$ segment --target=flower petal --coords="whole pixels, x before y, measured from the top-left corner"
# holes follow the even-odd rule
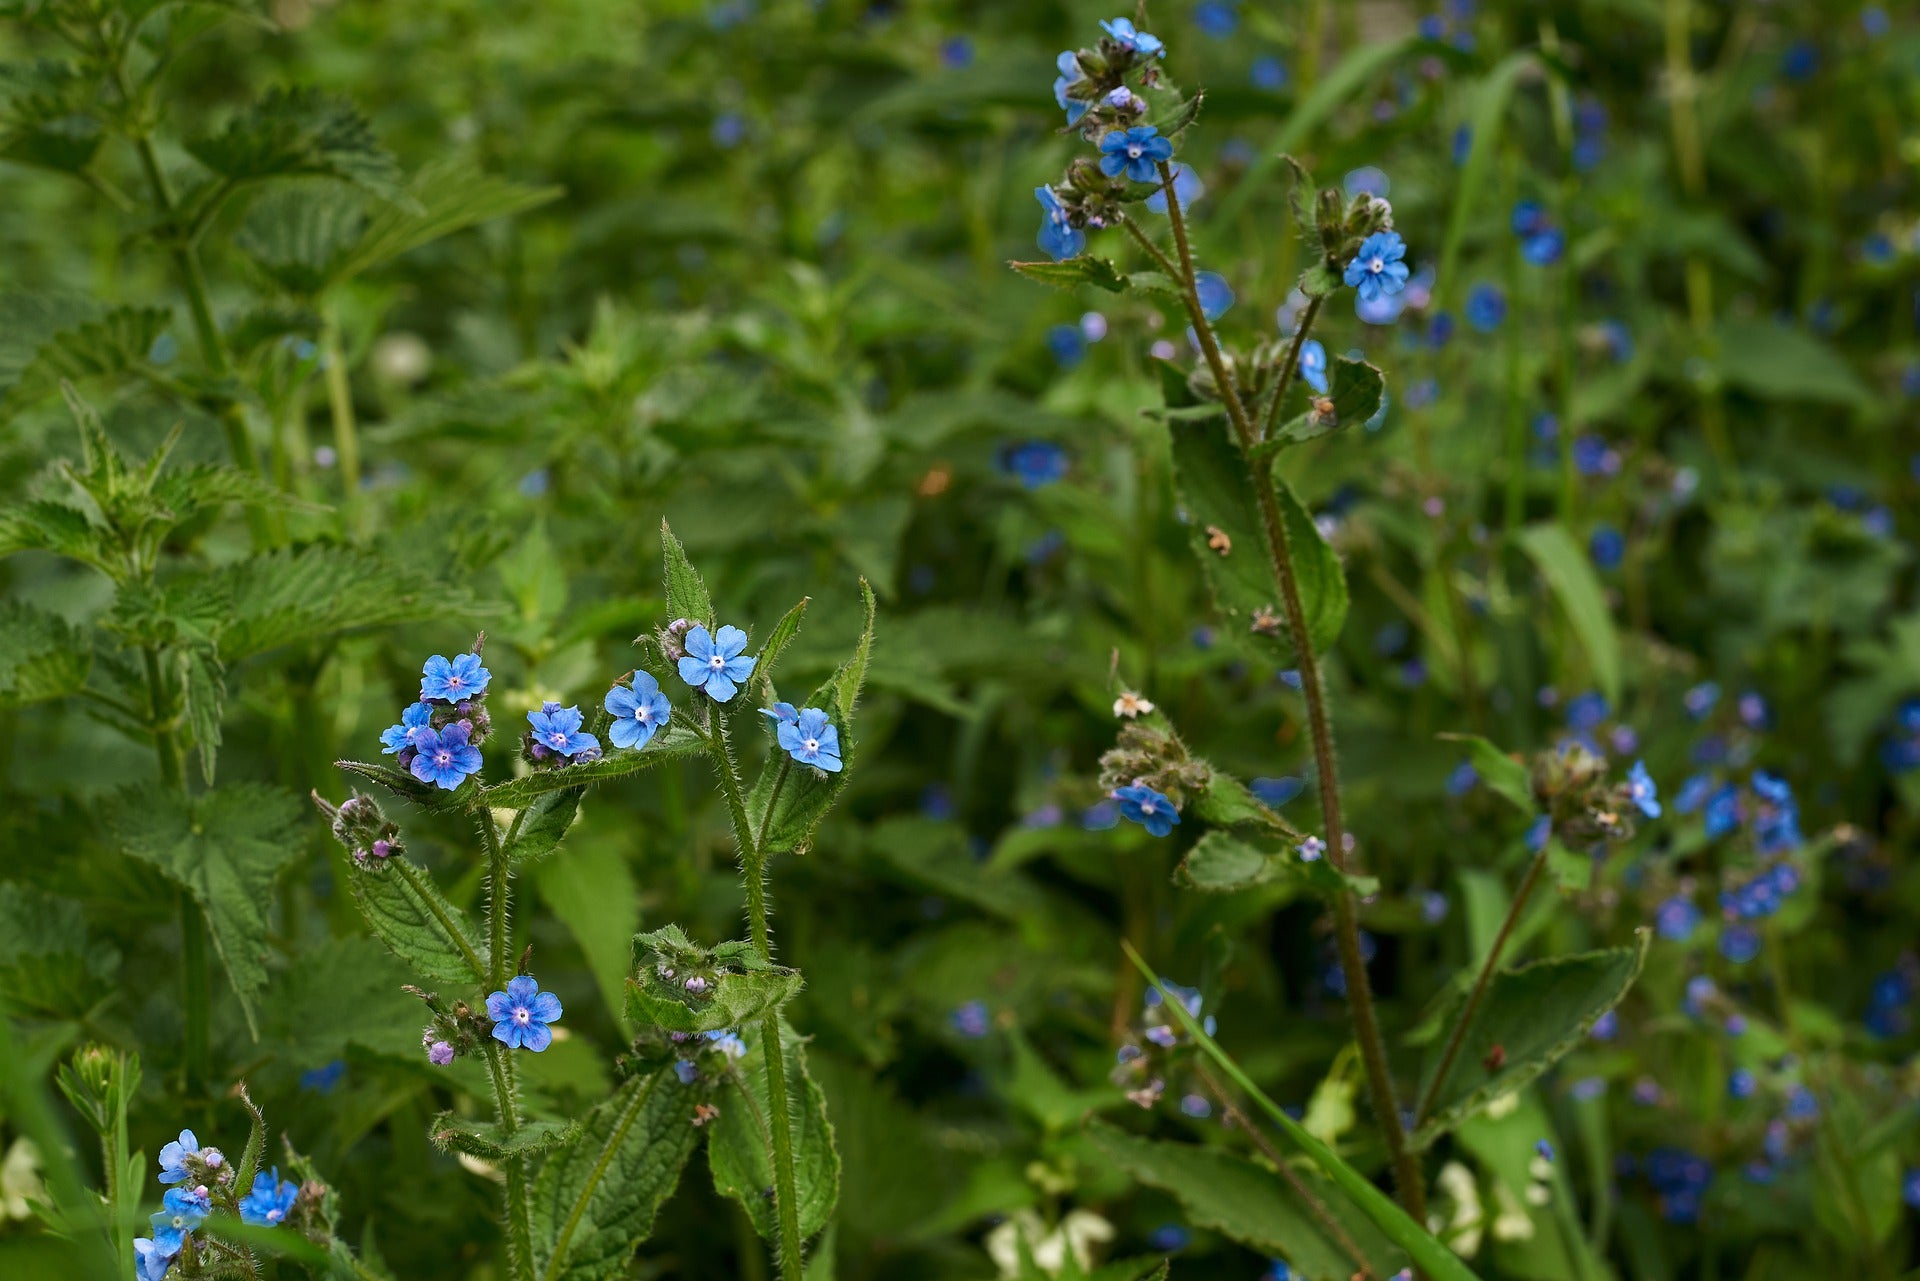
[[[557,1021],[562,1017],[563,1009],[561,1002],[555,994],[543,991],[537,994],[531,1006],[531,1011],[535,1019],[543,1023]]]

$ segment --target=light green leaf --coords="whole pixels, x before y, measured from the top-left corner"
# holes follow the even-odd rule
[[[802,598],[779,621],[759,648],[756,664],[750,680],[750,704],[759,707],[771,706],[777,699],[776,688],[772,681],[772,670],[785,649],[797,634],[810,598]]]
[[[211,785],[214,779],[217,756],[222,740],[221,722],[226,695],[224,667],[210,647],[196,646],[184,653],[186,712],[204,781]]]
[[[742,1027],[793,998],[802,984],[800,972],[763,960],[750,943],[732,942],[710,949],[694,944],[677,925],[670,925],[649,933],[637,935],[632,939],[633,975],[626,982],[625,1014],[637,1026],[687,1033]],[[688,990],[688,981],[696,978],[701,986],[697,994]]]
[[[355,278],[371,268],[468,227],[523,212],[558,199],[564,192],[559,186],[531,187],[484,172],[469,161],[455,158],[437,161],[422,169],[406,186],[407,202],[386,205],[373,211],[357,244],[336,265],[331,274],[334,282]]]
[[[1583,1040],[1597,1020],[1620,1001],[1640,973],[1650,935],[1644,929],[1637,932],[1636,945],[1552,958],[1501,971],[1494,976],[1438,1092],[1432,1115],[1411,1138],[1415,1146],[1423,1148],[1503,1095],[1525,1088]],[[1436,1045],[1421,1095],[1428,1095],[1439,1052]]]
[[[415,1065],[421,1057],[420,1028],[426,1017],[421,1001],[402,990],[420,977],[385,952],[369,947],[364,937],[333,938],[300,951],[299,962],[276,974],[263,1005],[264,1038],[288,1065],[304,1069],[343,1057],[351,1045]]]
[[[107,311],[99,317],[60,331],[43,343],[7,391],[6,404],[12,409],[55,391],[63,381],[78,383],[97,378],[110,378],[143,369],[155,341],[168,329],[170,314],[161,309],[120,306]]]
[[[712,626],[715,621],[714,611],[706,586],[688,558],[684,548],[663,519],[661,529],[664,558],[664,589],[668,615],[673,620],[687,619],[704,626]]]
[[[379,146],[365,117],[347,100],[311,88],[275,89],[231,119],[223,132],[188,143],[187,151],[217,174],[240,183],[279,177],[304,176],[326,177],[346,181],[391,201],[406,201],[398,170],[389,154]]]
[[[697,1092],[680,1084],[668,1070],[631,1080],[584,1118],[585,1140],[557,1152],[542,1165],[531,1197],[536,1257],[542,1277],[584,1281],[604,1281],[625,1273],[634,1249],[649,1235],[659,1209],[672,1193],[702,1131],[693,1124]]]
[[[761,1023],[745,1034],[749,1052],[735,1063],[728,1088],[719,1099],[720,1115],[709,1126],[708,1156],[716,1190],[741,1204],[762,1237],[771,1240],[775,1231],[774,1203],[768,1192],[774,1185],[769,1124],[771,1112]],[[822,1092],[807,1071],[804,1041],[782,1020],[780,1026],[791,1123],[797,1197],[797,1215],[803,1237],[811,1237],[826,1226],[838,1196],[840,1161]]]
[[[1312,1169],[1295,1170],[1295,1177],[1339,1226],[1339,1234],[1329,1228],[1298,1188],[1269,1167],[1219,1149],[1141,1138],[1097,1120],[1087,1125],[1086,1136],[1115,1166],[1139,1182],[1169,1192],[1182,1204],[1194,1226],[1212,1229],[1261,1252],[1282,1257],[1302,1281],[1345,1281],[1365,1270],[1377,1277],[1389,1277],[1407,1264],[1408,1260],[1333,1183]]]
[[[190,796],[169,788],[148,786],[125,791],[105,808],[104,825],[111,841],[123,852],[150,864],[187,892],[206,917],[212,940],[240,1001],[250,1029],[258,1034],[252,1000],[267,980],[269,909],[277,902],[272,893],[277,874],[300,853],[302,811],[293,797],[283,790],[261,784],[242,784]]]
[[[1518,536],[1519,542],[1535,563],[1564,610],[1587,659],[1594,680],[1611,704],[1619,704],[1622,662],[1619,638],[1599,581],[1591,565],[1565,528],[1557,524],[1536,524],[1523,529]]]
[[[575,789],[629,775],[705,750],[704,743],[693,730],[672,722],[640,749],[610,749],[600,760],[537,772],[482,789],[480,795],[486,805],[505,808],[520,808],[549,793]],[[527,857],[537,857],[539,852],[530,852]],[[548,812],[557,817],[558,810]]]
[[[563,857],[543,861],[532,872],[541,900],[566,927],[580,947],[610,1013],[617,1016],[622,1012],[624,987],[628,970],[630,941],[641,920],[639,891],[623,855],[626,843],[603,839],[574,842]]]
[[[193,588],[196,602],[223,616],[217,632],[218,654],[227,663],[288,644],[311,642],[337,633],[431,617],[445,621],[481,613],[471,597],[424,572],[401,567],[368,550],[330,545],[316,545],[297,550],[283,549],[237,562],[208,574]]]
[[[1325,898],[1347,891],[1362,895],[1378,892],[1378,878],[1343,875],[1324,859],[1305,861],[1292,851],[1267,851],[1221,830],[1206,833],[1177,867],[1174,881],[1185,888],[1214,893],[1235,892],[1266,884],[1288,884]]]
[[[1127,278],[1116,270],[1112,261],[1083,254],[1063,261],[1015,261],[1008,263],[1016,272],[1030,279],[1059,288],[1071,289],[1084,285],[1090,285],[1111,293],[1123,293],[1128,287]]]
[[[400,854],[351,869],[348,883],[357,905],[376,937],[424,980],[460,984],[487,981],[489,971],[467,915],[447,900],[426,870]]]
[[[1472,212],[1488,184],[1488,176],[1510,102],[1523,76],[1544,65],[1533,51],[1523,49],[1509,54],[1473,88],[1475,107],[1469,125],[1471,142],[1468,155],[1461,171],[1440,252],[1440,265],[1437,277],[1449,303],[1453,301],[1461,277],[1457,271],[1458,258]]]
[[[13,600],[0,603],[0,708],[63,698],[85,686],[92,662],[92,644],[86,630],[24,601]]]
[[[586,789],[584,785],[571,785],[561,789],[543,793],[535,798],[516,819],[511,842],[506,851],[510,863],[517,869],[539,861],[556,849],[576,819]],[[622,934],[622,948],[626,935],[628,931]]]
[[[584,1124],[578,1119],[567,1121],[523,1121],[511,1135],[499,1122],[459,1116],[450,1112],[441,1112],[429,1126],[429,1139],[441,1152],[462,1153],[496,1164],[513,1157],[530,1156],[565,1148],[577,1141],[584,1132]]]
[[[248,210],[234,242],[258,270],[283,292],[297,299],[311,299],[322,293],[340,275],[340,265],[362,239],[368,223],[364,197],[350,188],[323,179],[282,183],[260,195]]]
[[[1444,733],[1437,736],[1443,740],[1461,743],[1467,750],[1470,762],[1484,785],[1516,806],[1524,813],[1535,814],[1540,808],[1533,794],[1529,769],[1486,738],[1466,734]]]
[[[1768,321],[1732,318],[1721,321],[1715,334],[1720,374],[1729,385],[1767,400],[1805,400],[1854,407],[1871,403],[1872,394],[1847,362],[1833,348],[1806,332]]]
[[[107,996],[121,956],[112,946],[90,939],[83,907],[78,901],[0,881],[0,984],[19,1011],[66,1019],[86,1011]]]

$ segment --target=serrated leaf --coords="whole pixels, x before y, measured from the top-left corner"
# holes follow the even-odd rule
[[[419,571],[396,566],[370,550],[316,544],[299,550],[281,549],[221,568],[201,579],[195,593],[226,616],[216,635],[220,657],[228,663],[287,644],[309,642],[342,632],[427,618],[472,617],[480,612],[470,596]]]
[[[233,118],[222,132],[187,143],[188,152],[216,173],[237,183],[296,176],[326,177],[346,181],[391,201],[406,199],[396,164],[377,142],[367,119],[347,100],[312,88],[274,89]]]
[[[26,550],[40,550],[98,566],[105,565],[104,531],[85,510],[68,504],[50,500],[34,500],[0,511],[0,557]]]
[[[86,630],[22,600],[0,602],[0,708],[67,697],[84,686],[92,665],[92,643]]]
[[[1325,899],[1347,891],[1363,896],[1378,892],[1378,878],[1344,875],[1324,859],[1305,861],[1292,851],[1267,851],[1227,833],[1216,830],[1205,834],[1176,869],[1175,882],[1185,888],[1212,893],[1236,892],[1266,884],[1290,884]]]
[[[277,901],[271,892],[279,872],[300,853],[301,808],[286,791],[262,784],[240,784],[191,796],[155,785],[126,790],[106,807],[102,825],[118,849],[149,864],[187,892],[205,916],[215,948],[239,998],[250,1029],[257,1035],[253,998],[267,981],[269,910]]]
[[[1308,1281],[1347,1281],[1360,1272],[1389,1278],[1409,1261],[1338,1188],[1315,1170],[1295,1168],[1293,1177],[1317,1199],[1345,1237],[1331,1230],[1295,1185],[1267,1166],[1217,1149],[1138,1137],[1096,1120],[1085,1131],[1092,1144],[1118,1168],[1140,1182],[1175,1195],[1195,1226],[1213,1229],[1245,1245],[1286,1260],[1293,1275]],[[1349,1243],[1362,1256],[1357,1259],[1348,1250]]]
[[[1590,562],[1565,528],[1557,524],[1536,524],[1519,531],[1518,542],[1536,564],[1540,572],[1561,605],[1588,660],[1594,681],[1610,702],[1617,705],[1620,695],[1622,662],[1619,637],[1602,588]]]
[[[430,1125],[428,1135],[434,1146],[444,1152],[458,1152],[497,1164],[515,1157],[532,1156],[565,1148],[579,1139],[584,1131],[581,1121],[524,1121],[510,1134],[501,1123],[459,1116],[450,1112],[441,1112]]]
[[[409,772],[385,764],[344,760],[338,760],[333,763],[338,769],[386,788],[405,799],[429,809],[444,809],[450,806],[451,794],[431,784],[423,782]]]
[[[102,122],[89,110],[100,92],[99,75],[72,63],[43,59],[29,64],[0,64],[0,87],[6,91],[5,113],[0,119],[0,159],[57,172],[80,173],[92,162],[107,134]]]
[[[784,651],[797,634],[810,598],[803,598],[779,620],[760,648],[751,681],[751,705],[771,706],[777,699],[772,678],[773,668]]]
[[[1483,784],[1527,814],[1537,813],[1539,806],[1533,794],[1530,773],[1527,766],[1485,738],[1466,734],[1444,733],[1438,736],[1444,740],[1464,744],[1470,761]]]
[[[199,761],[203,780],[209,785],[213,784],[218,750],[223,739],[221,724],[226,695],[224,666],[209,647],[195,647],[184,654],[182,660],[185,670],[185,709]]]
[[[562,187],[530,187],[481,171],[469,161],[457,159],[440,160],[423,169],[406,185],[407,202],[391,204],[373,211],[357,244],[337,262],[331,276],[334,282],[355,278],[371,268],[459,230],[535,208],[562,196]]]
[[[1110,260],[1083,255],[1062,261],[1009,262],[1010,266],[1023,276],[1054,287],[1071,289],[1084,285],[1090,285],[1111,293],[1124,292],[1128,286],[1127,278],[1117,271]]]
[[[774,1177],[771,1155],[770,1116],[763,1024],[744,1032],[749,1050],[735,1065],[727,1088],[717,1098],[720,1114],[709,1126],[709,1164],[717,1191],[741,1204],[761,1236],[771,1241],[775,1235]],[[823,1094],[806,1069],[804,1042],[782,1019],[780,1026],[790,1119],[797,1194],[797,1215],[802,1236],[810,1238],[828,1223],[838,1196],[840,1162]]]
[[[1303,835],[1281,816],[1261,801],[1238,779],[1216,768],[1212,769],[1205,788],[1189,801],[1194,816],[1220,827],[1255,825],[1299,840]]]
[[[516,868],[522,868],[538,861],[557,848],[577,816],[580,803],[586,789],[582,786],[572,786],[538,795],[517,819],[507,854],[510,864]]]
[[[636,1247],[647,1238],[661,1205],[670,1197],[702,1131],[693,1124],[696,1091],[679,1083],[669,1070],[629,1081],[582,1120],[587,1138],[556,1153],[542,1165],[531,1197],[536,1256],[542,1275],[565,1276],[571,1281],[605,1281],[624,1272]]]
[[[670,722],[639,750],[611,748],[600,760],[532,773],[522,777],[481,789],[480,798],[488,806],[518,809],[549,793],[573,789],[626,776],[705,750],[704,743],[693,730]]]
[[[82,382],[97,378],[109,378],[146,368],[149,351],[170,323],[169,313],[160,309],[122,306],[52,334],[36,350],[6,391],[6,404],[10,411],[55,391],[63,381]]]
[[[467,914],[447,900],[428,871],[399,854],[387,859],[352,868],[347,881],[360,912],[375,936],[423,980],[460,984],[488,981],[489,971]]]
[[[1634,945],[1546,959],[1500,971],[1494,976],[1438,1092],[1432,1115],[1411,1138],[1420,1149],[1480,1112],[1497,1097],[1525,1088],[1585,1039],[1596,1021],[1620,1001],[1639,974],[1651,934],[1642,928]],[[1437,1061],[1429,1065],[1422,1096],[1429,1092]]]
[[[340,274],[340,265],[361,241],[368,225],[363,196],[334,182],[291,182],[267,191],[251,205],[233,242],[280,291],[301,299],[311,299],[325,290]]]
[[[801,988],[800,972],[765,961],[749,944],[734,943],[708,949],[693,943],[678,926],[671,925],[633,937],[633,976],[626,981],[625,1015],[637,1026],[656,1027],[669,1032],[694,1033],[742,1027],[791,999]],[[701,986],[697,994],[688,990],[688,979],[697,978]]]
[[[83,905],[73,900],[7,883],[0,883],[0,983],[17,1010],[61,1019],[75,1017],[108,996],[113,976],[120,962],[120,953],[109,944],[94,941],[89,935]]]
[[[669,617],[675,621],[686,619],[711,628],[715,620],[712,603],[705,584],[687,556],[684,548],[663,519],[661,529],[664,565],[664,591]]]
[[[852,732],[852,715],[870,661],[877,602],[869,584],[863,578],[861,585],[866,620],[854,652],[803,705],[825,711],[838,732],[843,769],[828,773],[795,761],[776,743],[746,802],[762,855],[802,848],[843,790],[855,760],[857,744]]]

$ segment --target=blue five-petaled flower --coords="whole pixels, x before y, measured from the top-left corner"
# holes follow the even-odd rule
[[[1049,185],[1035,188],[1035,195],[1043,209],[1043,220],[1037,239],[1038,246],[1057,262],[1074,257],[1085,251],[1087,237],[1085,231],[1071,225],[1067,209]]]
[[[282,1222],[293,1209],[299,1193],[298,1185],[289,1181],[280,1181],[277,1166],[270,1172],[259,1172],[249,1193],[237,1203],[242,1222],[260,1226],[275,1226]]]
[[[440,655],[431,656],[424,665],[420,699],[452,703],[485,694],[491,676],[476,653],[461,653],[450,660]]]
[[[1357,255],[1347,266],[1344,278],[1347,285],[1357,289],[1361,301],[1370,302],[1399,293],[1404,287],[1411,273],[1403,260],[1407,246],[1397,233],[1390,231],[1373,233],[1363,241]]]
[[[776,716],[776,734],[779,744],[794,761],[828,772],[838,772],[842,767],[841,751],[836,728],[829,721],[825,711],[806,707],[790,720]],[[791,711],[790,705],[778,705]]]
[[[678,661],[678,673],[688,685],[701,689],[716,701],[725,702],[733,697],[739,683],[745,681],[754,669],[756,658],[741,655],[748,638],[741,629],[730,625],[721,626],[716,634],[709,634],[705,627],[696,625],[687,634],[684,642],[686,653]]]
[[[615,718],[607,731],[616,747],[627,748],[643,747],[670,720],[671,706],[654,677],[645,671],[635,670],[631,689],[617,685],[609,691],[604,700],[604,709]]]
[[[416,731],[413,744],[417,752],[410,769],[417,779],[449,791],[456,790],[466,777],[479,771],[482,761],[480,750],[469,742],[472,727],[470,722],[463,720],[448,725],[437,731],[429,728]]]
[[[1313,389],[1323,395],[1328,393],[1327,357],[1324,347],[1318,340],[1309,339],[1302,344],[1298,362],[1299,374]]]
[[[1164,43],[1155,36],[1137,30],[1131,20],[1120,17],[1100,23],[1102,27],[1112,39],[1122,47],[1148,58],[1155,57],[1164,52]]]
[[[1656,786],[1643,761],[1636,761],[1629,774],[1628,783],[1628,797],[1646,818],[1657,818],[1661,816],[1662,808],[1658,800]]]
[[[584,751],[597,751],[600,743],[594,735],[582,731],[583,717],[577,706],[563,707],[556,702],[544,702],[541,710],[527,712],[533,740],[542,747],[560,756],[572,757]]]
[[[157,1155],[161,1172],[158,1177],[161,1183],[168,1184],[184,1182],[192,1176],[186,1165],[187,1157],[204,1156],[196,1137],[190,1129],[183,1129],[176,1140],[165,1144]]]
[[[1156,126],[1140,125],[1124,130],[1114,130],[1105,134],[1099,143],[1101,172],[1109,178],[1124,174],[1130,181],[1144,183],[1156,181],[1156,163],[1171,160],[1174,151],[1171,141],[1159,135]]]
[[[495,991],[487,997],[487,1013],[494,1022],[492,1036],[510,1048],[523,1048],[536,1052],[544,1051],[551,1043],[552,1035],[549,1025],[562,1017],[562,1004],[554,994],[540,990],[535,979],[527,975],[519,975],[509,981],[505,991]]]
[[[1143,784],[1138,783],[1115,789],[1111,796],[1119,802],[1124,817],[1145,827],[1152,836],[1161,837],[1168,835],[1181,820],[1176,808],[1167,796]]]
[[[1053,86],[1056,103],[1066,112],[1068,126],[1076,124],[1089,108],[1088,102],[1070,97],[1068,89],[1085,77],[1074,51],[1063,51],[1055,61],[1059,74]]]
[[[381,739],[384,754],[397,753],[412,745],[414,733],[429,726],[431,713],[431,707],[426,702],[415,702],[403,711],[401,722],[382,732]]]
[[[151,1216],[152,1240],[157,1248],[167,1252],[169,1256],[180,1251],[184,1237],[204,1222],[210,1208],[209,1201],[201,1195],[182,1187],[169,1188],[163,1197],[163,1209]]]
[[[178,1252],[178,1247],[170,1252],[154,1239],[136,1238],[133,1243],[136,1254],[136,1281],[161,1281]]]

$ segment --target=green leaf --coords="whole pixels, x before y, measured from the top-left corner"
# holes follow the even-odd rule
[[[1188,802],[1194,816],[1221,827],[1256,825],[1296,841],[1304,835],[1270,807],[1261,801],[1239,780],[1219,769],[1211,767],[1206,788]]]
[[[1638,931],[1635,945],[1547,959],[1500,971],[1494,976],[1438,1092],[1432,1115],[1411,1138],[1420,1149],[1480,1112],[1497,1097],[1523,1089],[1584,1040],[1594,1023],[1623,997],[1640,972],[1650,936],[1645,929]],[[1429,1065],[1422,1098],[1429,1092],[1439,1050],[1435,1048],[1436,1061]],[[1501,1048],[1497,1067],[1488,1067],[1495,1045]]]
[[[715,621],[713,607],[706,586],[688,558],[684,548],[663,519],[661,529],[664,558],[664,589],[668,615],[674,621],[687,619],[704,626],[712,626]]]
[[[63,381],[78,383],[97,378],[109,378],[144,369],[154,342],[169,328],[170,314],[160,309],[123,306],[106,311],[101,317],[58,332],[41,345],[8,390],[5,403],[12,409],[55,391]]]
[[[368,220],[363,196],[337,183],[313,180],[288,182],[267,191],[254,201],[234,238],[234,244],[279,290],[302,300],[319,296],[340,275],[340,265],[364,236]]]
[[[442,1152],[466,1154],[497,1164],[514,1157],[531,1156],[566,1148],[577,1141],[585,1131],[581,1121],[523,1121],[511,1135],[499,1122],[458,1116],[450,1112],[441,1112],[429,1126],[429,1140]]]
[[[89,935],[83,906],[78,901],[0,881],[0,985],[18,1011],[64,1019],[81,1014],[109,996],[113,976],[121,962],[120,953],[109,944],[94,941]]]
[[[299,550],[283,549],[237,562],[204,576],[193,589],[197,604],[224,616],[216,634],[219,656],[227,663],[288,644],[308,643],[337,633],[428,618],[446,621],[480,613],[472,598],[423,571],[400,567],[369,550],[316,544]]]
[[[384,764],[343,760],[334,761],[335,767],[355,776],[383,786],[402,798],[431,810],[443,810],[451,807],[453,794],[422,781],[410,773]]]
[[[75,174],[86,170],[108,134],[102,122],[90,112],[101,90],[99,73],[73,63],[44,58],[31,63],[0,64],[0,89],[6,96],[4,117],[0,119],[0,159],[28,166]]]
[[[628,841],[611,836],[571,844],[564,857],[545,860],[534,868],[533,877],[541,902],[566,928],[578,945],[609,1012],[617,1016],[623,1012],[632,938],[641,923],[641,896],[628,863]]]
[[[0,557],[27,550],[45,551],[104,569],[110,564],[108,549],[104,545],[106,533],[85,510],[66,503],[45,499],[29,501],[0,511]]]
[[[1209,581],[1217,608],[1235,633],[1257,642],[1256,648],[1283,655],[1289,651],[1280,598],[1268,553],[1253,479],[1219,419],[1170,424],[1177,487],[1188,518],[1189,541]],[[1339,559],[1285,483],[1275,481],[1276,500],[1288,534],[1295,574],[1311,645],[1320,652],[1331,646],[1344,623],[1349,598]]]
[[[1600,583],[1589,561],[1564,527],[1557,524],[1536,524],[1523,529],[1518,536],[1521,545],[1535,563],[1562,606],[1587,657],[1594,680],[1611,704],[1619,703],[1622,661],[1619,638]]]
[[[415,175],[406,186],[407,201],[389,204],[373,211],[357,244],[335,265],[330,278],[335,282],[355,278],[373,267],[466,228],[523,212],[558,199],[565,192],[558,186],[530,187],[485,172],[467,160],[453,158],[434,162]]]
[[[1023,276],[1054,287],[1070,289],[1085,285],[1090,285],[1111,293],[1124,292],[1128,287],[1128,278],[1119,273],[1110,260],[1083,255],[1062,261],[1009,262],[1010,267]]]
[[[64,698],[84,687],[92,664],[92,643],[86,630],[22,600],[0,601],[0,708]]]
[[[641,749],[612,749],[599,760],[557,769],[537,771],[522,777],[481,789],[480,796],[485,805],[514,809],[524,807],[545,794],[571,790],[640,772],[660,764],[705,750],[704,743],[693,730],[670,722]]]
[[[510,863],[517,869],[538,861],[557,848],[576,818],[586,789],[584,784],[547,792],[536,797],[517,819],[512,841],[506,851]]]
[[[1223,831],[1213,831],[1203,835],[1175,871],[1175,882],[1185,888],[1211,893],[1236,892],[1266,884],[1289,884],[1327,899],[1347,890],[1363,896],[1375,893],[1380,885],[1377,878],[1345,875],[1324,859],[1304,861],[1291,851],[1265,851]]]
[[[1178,1199],[1194,1226],[1212,1229],[1263,1253],[1283,1257],[1302,1281],[1346,1281],[1362,1271],[1389,1278],[1409,1261],[1332,1182],[1310,1168],[1293,1172],[1299,1187],[1269,1167],[1219,1149],[1141,1138],[1096,1120],[1086,1127],[1086,1135],[1111,1164],[1137,1181],[1170,1193]],[[1303,1186],[1340,1228],[1338,1234],[1327,1225],[1301,1190]]]
[[[277,973],[263,1001],[263,1042],[273,1047],[283,1063],[303,1070],[344,1057],[352,1046],[415,1066],[420,1060],[424,1006],[404,989],[421,978],[389,953],[368,946],[365,937],[332,938],[302,949],[297,963]]]
[[[1834,349],[1805,331],[1762,320],[1730,318],[1719,323],[1715,336],[1720,374],[1727,384],[1766,400],[1807,400],[1852,407],[1871,404],[1872,394],[1851,367]]]
[[[677,925],[669,925],[659,930],[634,936],[632,946],[634,976],[627,979],[625,1013],[636,1026],[656,1027],[669,1032],[696,1033],[743,1026],[791,999],[801,988],[800,972],[764,960],[749,943],[735,942],[708,949],[693,943]],[[688,992],[687,981],[696,978],[705,986],[698,995]]]
[[[866,619],[854,653],[810,697],[804,705],[825,711],[838,732],[843,769],[829,773],[798,763],[776,745],[746,801],[762,854],[802,849],[843,790],[854,763],[857,745],[852,733],[852,716],[870,661],[877,602],[870,586],[863,578],[861,587]]]
[[[111,841],[124,852],[152,865],[187,892],[205,916],[213,942],[240,1001],[250,1029],[258,1036],[252,998],[267,981],[269,912],[277,902],[272,893],[277,875],[301,850],[301,809],[291,794],[264,784],[240,784],[192,796],[154,785],[124,791],[105,808],[104,825]]]
[[[1439,739],[1464,744],[1470,761],[1483,785],[1512,803],[1524,813],[1531,815],[1538,812],[1539,806],[1533,794],[1530,773],[1527,766],[1485,738],[1468,734],[1441,733]]]
[[[1176,100],[1166,112],[1153,121],[1163,136],[1176,139],[1197,120],[1202,108],[1204,93],[1197,90],[1191,97]]]
[[[1337,355],[1333,361],[1328,398],[1335,408],[1330,415],[1314,409],[1282,425],[1255,453],[1261,458],[1271,457],[1283,446],[1312,440],[1343,427],[1364,423],[1378,411],[1384,392],[1384,381],[1379,369],[1364,361]]]
[[[571,1281],[605,1281],[625,1273],[635,1248],[648,1237],[659,1209],[673,1192],[702,1131],[693,1124],[697,1095],[665,1069],[627,1082],[614,1096],[598,1105],[582,1121],[587,1138],[551,1156],[541,1168],[531,1196],[536,1258],[542,1275],[564,1276]]]
[[[221,724],[226,695],[223,666],[210,647],[196,646],[185,653],[182,659],[185,669],[185,708],[204,781],[211,786],[214,779],[217,756],[222,740]]]
[[[279,177],[304,176],[326,177],[345,181],[392,201],[406,200],[398,169],[389,154],[379,146],[365,117],[347,100],[312,88],[275,89],[233,118],[221,133],[188,143],[187,151],[216,174],[239,183]]]
[[[1307,1131],[1266,1095],[1213,1039],[1130,945],[1123,940],[1122,948],[1139,971],[1161,991],[1167,1011],[1200,1048],[1309,1159],[1360,1208],[1390,1242],[1406,1252],[1416,1267],[1434,1281],[1479,1281],[1471,1269],[1362,1174],[1342,1159],[1333,1149]]]
[[[749,1036],[748,1053],[735,1063],[728,1088],[719,1098],[720,1115],[709,1126],[709,1163],[716,1190],[744,1207],[761,1237],[772,1240],[775,1232],[774,1203],[769,1191],[774,1185],[769,1124],[771,1114],[762,1026],[757,1024]],[[822,1093],[807,1071],[804,1042],[782,1019],[780,1028],[791,1123],[799,1222],[802,1235],[809,1238],[826,1226],[838,1196],[840,1161]]]
[[[1456,266],[1473,208],[1486,187],[1508,105],[1523,77],[1543,65],[1536,54],[1526,49],[1510,53],[1473,88],[1475,106],[1470,122],[1470,149],[1457,182],[1455,197],[1441,245],[1438,278],[1451,301],[1459,275]]]
[[[426,870],[399,854],[384,860],[353,867],[347,880],[354,899],[372,932],[396,956],[424,980],[460,984],[488,981],[489,971],[467,914],[447,900]]]
[[[797,634],[810,598],[803,598],[782,617],[760,647],[751,681],[751,705],[765,707],[777,701],[776,689],[772,681],[772,670],[785,649]]]

